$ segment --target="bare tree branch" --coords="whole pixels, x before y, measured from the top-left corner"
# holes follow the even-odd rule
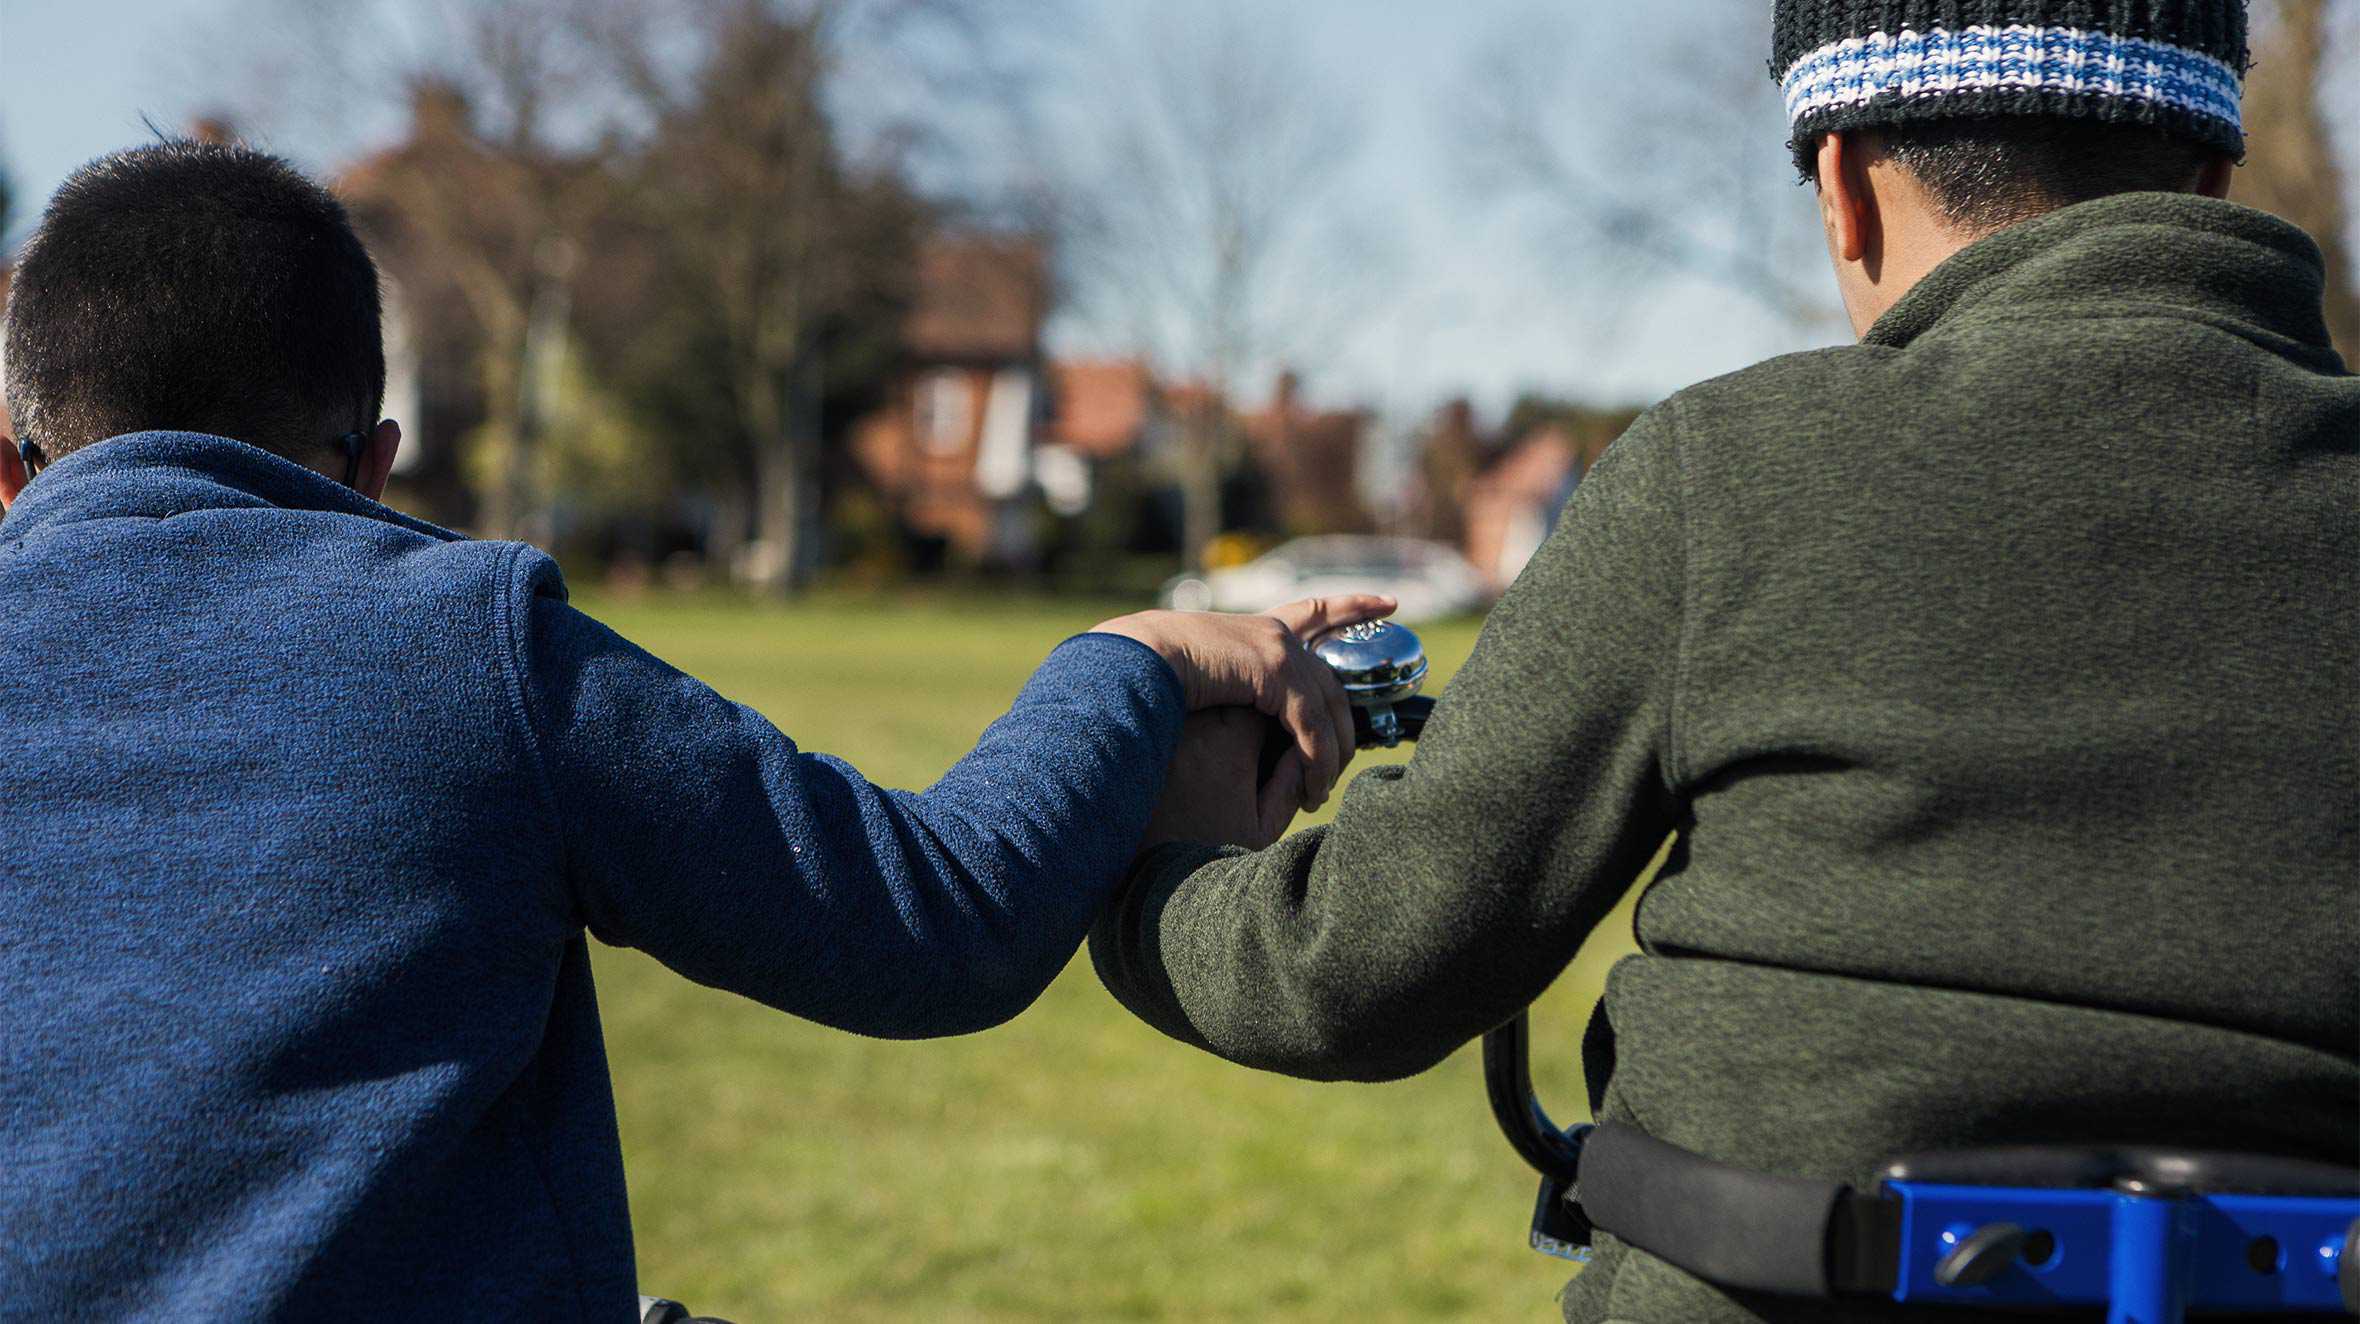
[[[2360,272],[2353,265],[2354,187],[2360,178],[2348,170],[2331,131],[2339,121],[2352,134],[2352,119],[2339,116],[2332,99],[2339,88],[2349,93],[2360,65],[2360,6],[2345,5],[2339,17],[2324,0],[2279,0],[2257,9],[2257,37],[2245,101],[2249,156],[2233,182],[2233,196],[2278,214],[2304,228],[2320,244],[2328,266],[2326,313],[2330,333],[2347,363],[2360,362]]]
[[[1536,201],[1547,210],[1560,247],[1582,255],[1585,275],[1625,289],[1670,274],[1699,278],[1740,295],[1790,326],[1812,330],[1837,325],[1841,315],[1817,262],[1813,230],[1782,147],[1783,109],[1759,57],[1768,47],[1767,6],[1736,0],[1683,0],[1694,20],[1676,22],[1663,49],[1632,60],[1627,39],[1589,41],[1565,14],[1527,13],[1505,27],[1469,74],[1459,125],[1474,183],[1489,196]]]
[[[1353,308],[1356,267],[1339,242],[1338,185],[1359,144],[1348,100],[1320,80],[1298,43],[1268,11],[1220,4],[1164,10],[1139,49],[1100,62],[1110,73],[1087,103],[1088,135],[1068,148],[1062,231],[1067,262],[1083,306],[1106,321],[1127,325],[1126,341],[1146,347],[1163,368],[1204,388],[1206,403],[1183,418],[1184,548],[1193,565],[1221,526],[1219,483],[1242,449],[1226,411],[1243,376],[1333,346]]]

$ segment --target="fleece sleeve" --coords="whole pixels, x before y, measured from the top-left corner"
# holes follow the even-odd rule
[[[1072,957],[1136,848],[1179,734],[1184,699],[1169,665],[1136,641],[1093,632],[1057,647],[972,751],[922,794],[875,787],[845,760],[803,751],[761,715],[682,673],[570,606],[552,585],[533,595],[521,645],[522,687],[564,846],[566,881],[581,920],[603,941],[640,948],[690,978],[827,1025],[889,1038],[965,1033],[1003,1022],[1029,1005]]]
[[[1134,1013],[1171,1036],[1248,1065],[1316,1079],[1385,1079],[1416,1073],[1510,1016],[1543,991],[1676,825],[1669,745],[1678,667],[1683,561],[1676,439],[1661,411],[1642,417],[1593,468],[1543,547],[1489,616],[1469,662],[1455,675],[1407,765],[1373,769],[1350,783],[1333,824],[1300,832],[1256,853],[1174,843],[1150,852],[1091,937],[1102,981]]]

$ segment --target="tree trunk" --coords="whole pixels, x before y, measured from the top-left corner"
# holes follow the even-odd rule
[[[529,495],[529,469],[520,462],[525,449],[523,404],[529,380],[522,327],[494,326],[487,329],[479,366],[486,400],[481,441],[499,448],[481,516],[485,536],[502,539],[519,538]]]
[[[486,509],[485,525],[493,537],[546,545],[553,533],[553,514],[540,487],[539,461],[554,373],[562,351],[570,300],[570,281],[563,271],[544,271],[535,276],[523,318],[502,317],[486,329],[483,372],[486,395],[486,432],[502,449]]]
[[[2348,244],[2345,180],[2331,143],[2325,105],[2328,37],[2326,0],[2280,0],[2276,21],[2255,51],[2256,67],[2247,95],[2248,159],[2232,185],[2232,196],[2279,215],[2306,230],[2320,246],[2327,261],[2326,317],[2330,334],[2348,364],[2360,361],[2360,273],[2354,271]]]
[[[541,491],[541,456],[549,418],[557,409],[572,290],[573,245],[560,236],[543,239],[534,255],[535,266],[525,321],[517,348],[515,430],[505,466],[504,486],[508,489],[511,521],[505,537],[547,547],[554,537],[554,512],[551,494]]]
[[[537,482],[536,463],[542,429],[535,338],[529,328],[516,352],[517,371],[513,375],[514,402],[508,411],[510,423],[499,485],[504,515],[499,536],[515,541],[538,542],[548,521]]]
[[[785,485],[791,520],[783,535],[786,552],[786,589],[791,592],[808,585],[816,575],[823,555],[821,544],[827,527],[823,507],[823,469],[822,364],[816,351],[804,355],[791,376],[787,407],[788,436],[794,463]]]
[[[737,568],[740,578],[765,591],[788,595],[798,587],[799,541],[803,531],[803,491],[810,477],[797,425],[785,398],[786,376],[759,362],[749,365],[741,390],[754,461],[752,504],[754,538]]]
[[[719,486],[713,493],[711,517],[704,547],[708,575],[716,573],[726,578],[735,578],[746,552],[751,514],[748,503],[751,486],[742,475]]]
[[[792,438],[781,430],[756,452],[755,520],[758,552],[749,578],[764,590],[789,595],[800,585],[798,543],[802,528],[802,489],[807,468]]]
[[[1201,575],[1207,568],[1206,559],[1209,546],[1222,530],[1221,496],[1222,460],[1218,421],[1209,415],[1190,420],[1183,430],[1182,519],[1182,546],[1185,569]]]

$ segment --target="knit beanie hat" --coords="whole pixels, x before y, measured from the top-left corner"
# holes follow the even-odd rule
[[[2150,126],[2238,157],[2244,150],[2239,97],[2248,60],[2246,0],[1776,0],[1771,69],[1783,90],[1798,166],[1808,172],[1818,137],[1828,131],[1956,118],[2034,115]]]

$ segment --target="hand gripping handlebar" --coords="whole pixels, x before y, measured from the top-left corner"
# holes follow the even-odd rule
[[[1577,1208],[1562,1194],[1570,1192],[1587,1127],[1563,1129],[1551,1120],[1538,1098],[1531,1078],[1528,1018],[1521,1012],[1483,1037],[1484,1074],[1491,1112],[1512,1147],[1544,1177],[1543,1210],[1534,1234],[1536,1247],[1565,1255],[1586,1244],[1588,1229]],[[1355,625],[1316,640],[1312,650],[1336,672],[1354,709],[1355,734],[1360,748],[1390,747],[1419,738],[1436,702],[1417,693],[1427,675],[1428,661],[1420,639],[1407,628],[1385,620]],[[1549,1188],[1562,1190],[1552,1202]]]

